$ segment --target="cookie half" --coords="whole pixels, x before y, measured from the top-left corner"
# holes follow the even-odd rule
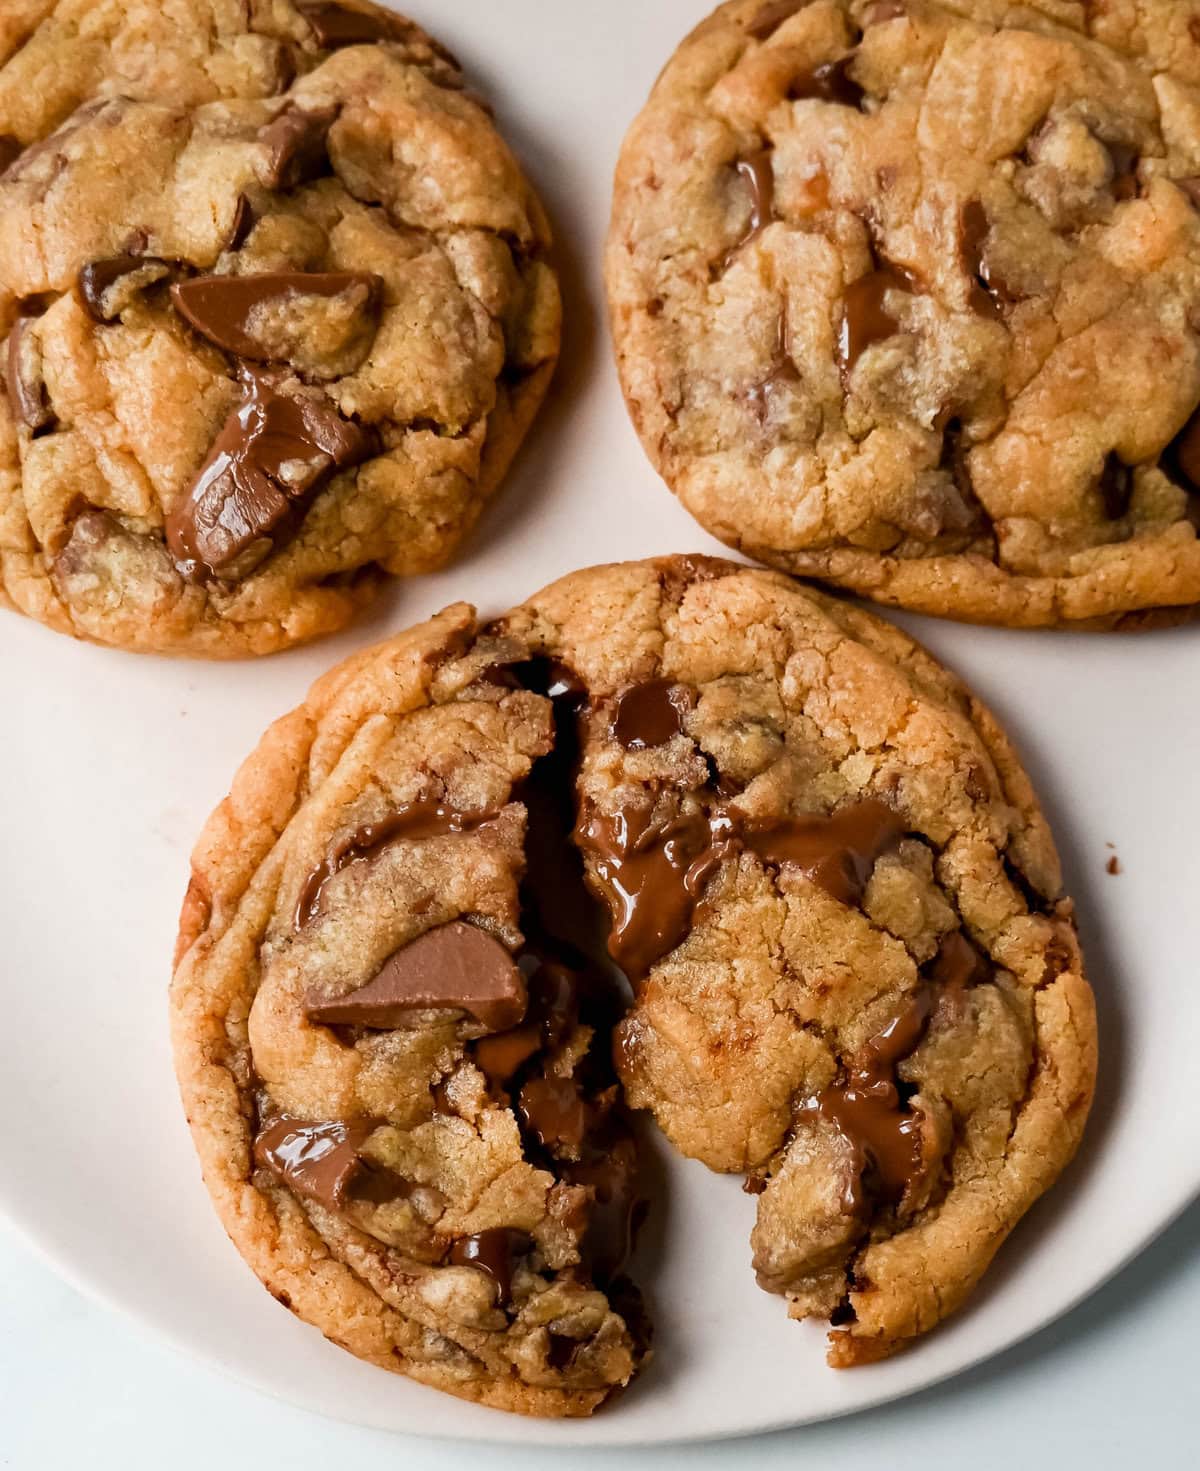
[[[647,1331],[624,1265],[638,1208],[637,1158],[613,1068],[678,1149],[718,1170],[745,1173],[760,1198],[753,1257],[763,1287],[786,1296],[795,1314],[833,1317],[835,1364],[875,1359],[932,1326],[966,1297],[1010,1229],[1071,1157],[1085,1124],[1095,1073],[1095,1020],[1051,838],[1015,756],[986,710],[914,643],[871,617],[778,575],[679,557],[577,573],[490,626],[460,607],[339,667],[265,737],[199,842],[182,922],[171,1003],[177,1070],[206,1181],[228,1233],[276,1298],[358,1356],[491,1406],[544,1415],[587,1414],[628,1381],[644,1358]]]
[[[707,530],[765,562],[919,612],[1013,626],[1139,627],[1189,618],[1200,603],[1200,115],[1200,10],[1168,0],[1009,4],[999,0],[732,0],[683,41],[628,136],[619,163],[606,273],[620,374],[635,424],[658,471]]]
[[[0,331],[7,333],[0,415],[0,600],[64,632],[130,649],[210,656],[262,654],[338,629],[392,577],[432,570],[447,561],[501,480],[545,393],[560,343],[560,303],[543,209],[453,57],[409,20],[366,4],[63,0],[0,21]]]

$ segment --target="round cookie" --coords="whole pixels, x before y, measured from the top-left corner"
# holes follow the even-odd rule
[[[292,0],[64,0],[19,6],[0,31],[0,331],[8,335],[0,410],[0,601],[67,633],[130,649],[220,657],[266,653],[338,629],[393,576],[431,571],[449,558],[504,475],[546,391],[558,351],[561,309],[543,209],[452,56],[408,20],[370,5]]]
[[[630,1377],[644,1355],[645,1327],[622,1268],[637,1207],[636,1156],[608,1064],[611,1050],[631,1104],[651,1110],[673,1145],[761,1191],[753,1255],[762,1286],[787,1296],[795,1314],[833,1316],[835,1364],[874,1359],[930,1327],[965,1298],[1007,1233],[1073,1154],[1086,1120],[1095,1073],[1095,1020],[1052,840],[1018,761],[987,711],[912,641],[866,614],[780,576],[704,559],[677,558],[579,572],[488,626],[460,607],[339,667],[269,733],[200,839],[182,922],[171,1006],[178,1073],[207,1183],[229,1234],[274,1295],[353,1353],[461,1395],[532,1414],[587,1414]],[[627,975],[635,1000],[616,1025]]]
[[[732,0],[696,29],[672,58],[627,138],[618,168],[606,274],[620,375],[634,421],[654,464],[695,517],[719,538],[770,564],[919,612],[1015,626],[1140,627],[1191,617],[1200,593],[1200,5],[1169,0],[1043,0],[1017,5],[998,0]]]

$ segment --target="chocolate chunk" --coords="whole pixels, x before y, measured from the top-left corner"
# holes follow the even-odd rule
[[[448,1261],[451,1265],[470,1266],[484,1273],[494,1285],[496,1306],[503,1307],[511,1303],[514,1259],[529,1249],[529,1239],[527,1234],[505,1228],[493,1228],[455,1241],[449,1250]]]
[[[357,1152],[373,1130],[369,1124],[325,1123],[304,1122],[283,1118],[270,1124],[259,1133],[253,1146],[256,1161],[273,1171],[295,1192],[314,1200],[331,1210],[339,1210],[345,1205],[349,1188],[364,1166]]]
[[[493,1087],[504,1088],[530,1059],[540,1051],[543,1039],[541,1025],[533,1023],[515,1029],[483,1038],[474,1045],[472,1060]]]
[[[697,902],[720,859],[728,825],[722,818],[711,821],[701,814],[656,822],[648,810],[633,810],[609,816],[594,813],[577,831],[578,840],[595,861],[588,879],[608,906],[612,922],[607,949],[633,983],[644,979],[655,962],[676,947],[688,934]]]
[[[281,393],[266,376],[252,375],[244,402],[229,416],[189,492],[166,519],[167,544],[183,576],[216,575],[257,542],[281,530],[335,472],[360,464],[374,452],[376,441],[372,432],[341,416],[330,398]]]
[[[630,688],[618,698],[611,726],[612,737],[626,750],[639,751],[663,745],[684,731],[684,719],[695,704],[695,695],[693,691],[670,680],[660,679]]]
[[[990,964],[962,931],[956,931],[946,937],[942,942],[937,955],[928,973],[930,980],[944,991],[955,993],[986,982],[992,975]]]
[[[775,185],[771,149],[765,148],[737,160],[735,166],[738,174],[749,185],[751,201],[749,224],[744,234],[726,253],[721,263],[721,270],[726,269],[736,255],[754,240],[777,218],[774,207]]]
[[[130,253],[90,262],[81,269],[78,275],[78,289],[85,308],[94,321],[104,324],[111,322],[120,316],[120,304],[105,301],[113,286],[132,275],[141,273],[140,286],[164,279],[171,273],[172,267],[164,260]]]
[[[785,21],[811,3],[811,0],[768,0],[752,18],[746,27],[747,34],[759,41],[767,40]]]
[[[265,362],[281,356],[262,334],[262,323],[254,324],[256,310],[280,306],[299,298],[333,299],[354,293],[359,299],[357,313],[378,318],[382,300],[382,278],[368,273],[283,271],[248,275],[204,275],[174,284],[170,293],[176,308],[195,330],[221,349],[248,361]]]
[[[886,307],[886,296],[890,290],[911,294],[917,289],[915,278],[901,268],[884,263],[851,284],[846,289],[837,347],[839,362],[844,376],[848,375],[867,348],[889,338],[899,331],[899,322]]]
[[[18,139],[11,135],[0,134],[0,176],[7,172],[9,168],[21,155],[23,151],[23,146]]]
[[[257,215],[247,195],[243,193],[238,197],[226,242],[225,249],[231,251],[240,249],[249,236],[257,222]]]
[[[555,1048],[565,1042],[580,1021],[582,996],[579,976],[564,964],[527,954],[522,961],[523,969],[534,960],[533,971],[527,971],[532,1012],[540,1023],[546,1048]]]
[[[795,365],[788,310],[786,302],[778,318],[777,341],[771,369],[764,377],[750,387],[745,394],[746,399],[754,408],[760,423],[765,423],[774,393],[784,386],[798,382],[800,375]]]
[[[632,1251],[638,1218],[638,1160],[636,1143],[629,1134],[622,1132],[615,1140],[611,1140],[588,1161],[565,1166],[563,1173],[568,1183],[586,1187],[592,1192],[587,1225],[581,1245],[581,1256],[594,1281],[603,1286],[610,1284],[624,1268]]]
[[[906,830],[903,820],[886,804],[870,799],[841,808],[830,816],[806,816],[745,824],[744,844],[769,864],[798,866],[811,880],[844,905],[859,904],[877,859],[903,836]]]
[[[1128,513],[1134,489],[1134,475],[1132,467],[1125,465],[1114,451],[1107,456],[1099,483],[1099,490],[1106,517],[1113,521],[1122,519]]]
[[[1197,410],[1163,453],[1160,464],[1165,474],[1177,485],[1193,494],[1200,493],[1200,410]]]
[[[35,438],[51,430],[57,422],[42,373],[42,355],[40,343],[30,335],[37,316],[23,315],[18,317],[9,334],[6,367],[6,384],[9,401],[19,419]]]
[[[1138,149],[1134,145],[1106,142],[1105,145],[1112,161],[1112,189],[1115,200],[1121,202],[1137,198],[1139,193],[1139,183],[1137,171],[1140,159]]]
[[[822,64],[793,78],[789,85],[787,95],[790,100],[818,99],[848,107],[859,108],[865,95],[865,90],[850,77],[849,68],[854,58],[852,54],[832,62]]]
[[[505,1032],[520,1023],[526,1013],[527,995],[524,978],[505,947],[478,927],[459,921],[431,930],[393,954],[375,978],[347,996],[333,999],[310,995],[304,1008],[309,1021],[326,1025],[351,1025],[384,1030],[404,1027],[413,1011],[444,1010],[467,1013],[491,1032]]]
[[[314,113],[290,107],[259,131],[258,141],[265,151],[265,158],[261,179],[265,187],[274,190],[292,189],[328,171],[329,165],[326,146],[327,136],[335,118],[333,111]]]
[[[322,49],[334,49],[346,46],[403,38],[412,28],[405,26],[400,18],[374,9],[367,11],[336,3],[324,3],[301,0],[297,8],[310,25],[317,43]]]
[[[404,839],[415,841],[446,835],[468,833],[498,817],[497,810],[487,809],[472,813],[458,811],[434,799],[421,799],[402,806],[378,821],[364,824],[334,841],[322,862],[311,872],[300,893],[295,918],[296,929],[301,928],[320,913],[323,891],[329,880],[349,865],[370,860],[389,844]]]
[[[844,1082],[831,1087],[807,1104],[805,1108],[834,1124],[853,1148],[854,1164],[845,1199],[846,1212],[857,1215],[864,1208],[866,1193],[896,1203],[921,1176],[921,1114],[911,1111],[902,1100],[895,1076],[896,1065],[915,1050],[926,1033],[933,1002],[928,988],[924,987],[903,1002],[890,1022],[869,1041]]]
[[[587,1131],[588,1111],[578,1085],[574,1080],[549,1076],[530,1080],[522,1087],[518,1101],[518,1110],[525,1125],[536,1137],[542,1146],[553,1153],[559,1150],[578,1151]]]
[[[1003,308],[1009,299],[994,276],[984,256],[983,247],[992,226],[981,201],[972,200],[963,207],[960,225],[960,256],[964,270],[972,282],[969,297],[972,310],[982,317],[996,319],[1003,317]]]

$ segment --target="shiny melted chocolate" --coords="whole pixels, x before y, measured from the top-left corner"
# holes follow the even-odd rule
[[[683,732],[685,718],[695,704],[695,691],[670,680],[659,679],[631,687],[618,697],[611,725],[612,736],[624,749],[636,751],[662,746]]]
[[[911,272],[883,261],[870,272],[850,284],[846,289],[837,345],[838,358],[844,376],[849,374],[867,348],[891,337],[900,330],[900,323],[887,307],[886,300],[889,292],[912,294],[920,288]]]
[[[835,1125],[853,1148],[853,1166],[844,1204],[848,1213],[862,1213],[868,1194],[897,1203],[921,1176],[921,1114],[910,1111],[902,1100],[895,1078],[896,1065],[916,1049],[925,1032],[932,1009],[932,992],[924,986],[904,1002],[890,1022],[868,1042],[846,1082],[829,1087],[806,1107]]]
[[[332,841],[325,857],[309,875],[301,889],[295,913],[295,928],[300,929],[320,915],[325,888],[330,880],[350,865],[370,861],[389,845],[400,840],[419,841],[441,836],[471,832],[498,818],[498,811],[489,809],[471,813],[452,808],[435,799],[426,798],[405,804],[381,819],[364,824]]]
[[[341,1210],[346,1204],[350,1188],[364,1167],[358,1151],[372,1132],[372,1125],[340,1122],[314,1123],[281,1118],[264,1127],[255,1140],[254,1155],[257,1162],[273,1171],[289,1188],[331,1210]]]
[[[523,1233],[505,1228],[493,1228],[455,1241],[450,1248],[447,1259],[448,1264],[475,1268],[484,1274],[493,1285],[497,1307],[507,1307],[511,1302],[515,1259],[529,1249],[529,1238]]]
[[[971,308],[980,317],[1000,320],[1010,299],[1002,284],[992,271],[985,257],[984,246],[991,229],[991,223],[984,207],[979,200],[972,200],[964,206],[961,219],[960,256],[964,270],[972,282],[969,297]]]
[[[742,843],[766,862],[776,866],[792,865],[843,905],[853,906],[860,903],[877,859],[904,836],[907,827],[895,811],[879,800],[867,799],[842,808],[828,816],[814,815],[741,825]]]
[[[790,100],[817,99],[848,107],[859,108],[866,92],[848,73],[854,58],[850,55],[828,63],[824,63],[794,77],[790,83],[787,95]]]
[[[774,206],[775,186],[771,149],[765,148],[737,160],[735,166],[738,174],[749,186],[751,205],[749,222],[745,233],[727,252],[721,263],[721,269],[727,268],[737,254],[756,239],[777,217]]]
[[[365,272],[305,272],[289,270],[243,275],[211,275],[195,277],[172,285],[171,294],[175,307],[193,329],[221,349],[247,361],[263,362],[272,361],[272,350],[255,329],[255,313],[264,307],[284,304],[298,298],[332,299],[357,295],[359,313],[377,322],[382,302],[382,277]]]

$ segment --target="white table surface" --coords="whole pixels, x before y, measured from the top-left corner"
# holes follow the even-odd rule
[[[1200,1316],[1200,1203],[1125,1272],[1064,1320],[982,1368],[892,1407],[802,1431],[703,1447],[590,1453],[491,1449],[391,1436],[330,1422],[260,1396],[162,1347],[123,1318],[86,1300],[51,1274],[21,1243],[0,1229],[0,1466],[18,1471],[244,1471],[333,1471],[345,1467],[401,1467],[408,1471],[559,1471],[566,1459],[572,1471],[706,1471],[710,1468],[851,1468],[867,1463],[887,1471],[1084,1471],[1169,1471],[1195,1465],[1200,1421],[1195,1325]],[[453,1424],[454,1401],[446,1400],[447,1424]]]

